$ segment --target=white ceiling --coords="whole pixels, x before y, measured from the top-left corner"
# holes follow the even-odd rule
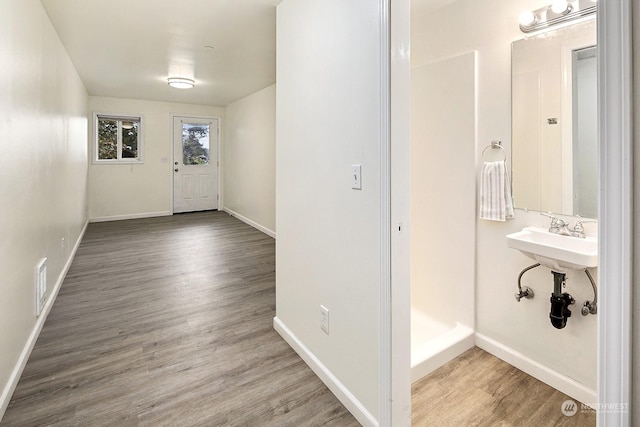
[[[223,106],[263,88],[275,82],[276,6],[281,0],[41,0],[90,95]],[[167,78],[171,76],[193,78],[196,82],[196,88],[185,90],[168,87]]]
[[[449,4],[453,3],[458,0],[410,0],[411,8],[412,13],[417,10],[426,10],[430,11],[439,9],[449,5]]]

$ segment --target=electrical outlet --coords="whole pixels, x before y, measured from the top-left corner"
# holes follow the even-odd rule
[[[61,240],[61,251],[64,252],[65,250],[65,240],[64,236]]]
[[[320,307],[320,326],[323,331],[328,335],[329,335],[329,309],[328,309],[322,305]]]

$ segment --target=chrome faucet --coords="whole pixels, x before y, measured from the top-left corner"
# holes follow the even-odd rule
[[[551,223],[548,230],[551,233],[562,235],[570,236],[571,232],[568,227],[569,227],[569,223],[565,221],[550,214],[545,213],[541,211],[541,214],[550,218],[551,219]]]
[[[583,224],[586,223],[595,223],[598,221],[592,220],[580,220],[578,221],[577,221],[572,232],[571,231],[571,236],[579,238],[585,238],[585,236]]]
[[[556,233],[560,235],[571,236],[572,234],[571,230],[569,230],[569,223],[561,219],[557,219],[557,221],[556,225],[557,229]]]
[[[585,238],[584,228],[583,224],[585,223],[598,222],[594,220],[581,220],[577,221],[572,231],[569,228],[569,223],[557,217],[547,213],[541,212],[541,214],[550,218],[551,222],[548,231],[555,234],[568,236],[580,238]]]

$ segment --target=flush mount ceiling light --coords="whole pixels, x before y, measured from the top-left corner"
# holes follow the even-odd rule
[[[519,18],[520,30],[525,33],[529,33],[545,29],[560,24],[586,17],[595,14],[597,6],[593,0],[554,0],[551,5],[532,11],[526,11],[521,14]]]
[[[172,87],[182,89],[186,89],[193,88],[195,84],[194,80],[192,79],[177,77],[169,77],[168,80],[168,84]]]

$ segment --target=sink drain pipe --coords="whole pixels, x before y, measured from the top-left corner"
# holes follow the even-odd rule
[[[568,306],[575,303],[574,299],[570,294],[562,292],[566,278],[566,274],[552,271],[554,278],[554,289],[550,299],[551,304],[550,317],[551,323],[555,328],[560,329],[565,328],[567,320],[571,315],[571,312]]]

